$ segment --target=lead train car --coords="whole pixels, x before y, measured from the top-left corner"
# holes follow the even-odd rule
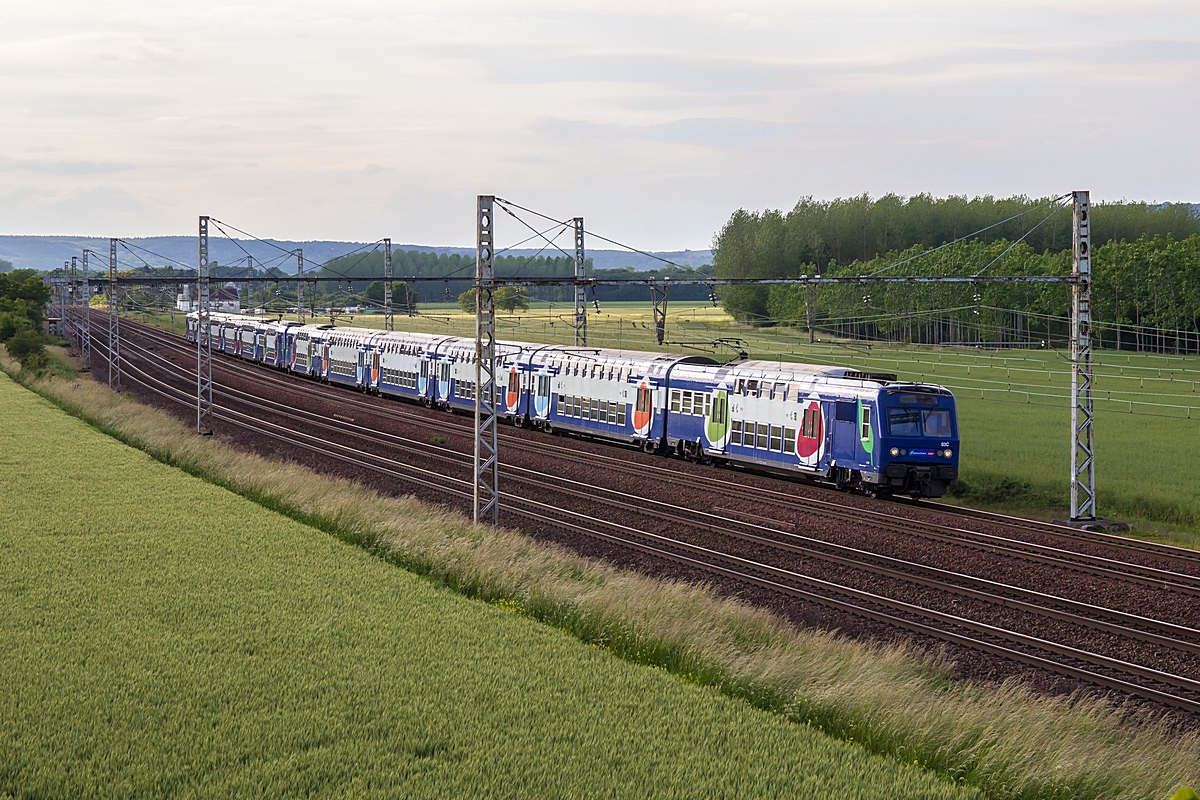
[[[747,360],[721,364],[706,357],[497,341],[497,414],[517,424],[637,445],[647,451],[671,454],[706,463],[722,463],[780,474],[799,474],[877,495],[941,496],[957,481],[959,444],[954,397],[937,385],[898,383],[894,377],[841,367]],[[210,314],[213,347],[247,359],[267,362],[270,349],[281,367],[316,379],[451,410],[474,408],[474,342],[472,338],[270,322],[232,315]],[[187,336],[195,342],[196,314],[188,314]],[[252,347],[244,337],[249,328],[257,333]],[[264,339],[278,342],[268,349]]]

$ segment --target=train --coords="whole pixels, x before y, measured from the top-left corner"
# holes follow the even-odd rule
[[[958,481],[959,442],[955,398],[947,388],[932,384],[899,382],[896,375],[846,367],[744,359],[724,363],[707,356],[619,350],[582,346],[496,341],[496,411],[500,420],[525,427],[636,446],[649,453],[672,455],[695,462],[736,466],[778,475],[801,476],[874,496],[940,497]],[[211,340],[212,349],[327,383],[452,411],[472,411],[476,402],[475,339],[465,337],[308,324],[232,314],[209,314],[208,331],[200,331],[198,313],[187,314],[186,335],[191,342]]]

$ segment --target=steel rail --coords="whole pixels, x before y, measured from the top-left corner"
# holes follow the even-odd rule
[[[532,516],[512,504],[529,505],[551,514],[568,516],[574,523],[539,514],[535,515],[544,522],[608,540],[715,573],[879,621],[992,654],[1189,711],[1200,712],[1200,701],[991,643],[769,579],[758,577],[757,572],[899,611],[932,618],[940,622],[1098,666],[1192,692],[1200,692],[1200,682],[1013,631],[884,597],[653,533],[648,532],[504,492],[510,513]],[[445,480],[465,485],[469,482],[404,464],[280,426],[240,412],[231,412],[237,419],[229,419],[229,409],[214,409],[214,414],[243,428],[359,466],[363,466],[446,493],[465,497],[470,493],[445,486]],[[134,379],[156,393],[190,408],[191,399],[188,394],[153,378],[132,364],[130,368],[170,391],[155,391],[139,378]],[[657,548],[580,525],[585,522],[656,543]],[[422,480],[386,465],[428,474],[434,480]],[[698,555],[740,567],[741,571],[702,560]],[[682,556],[664,548],[681,549],[692,556]],[[380,463],[363,465],[363,454]],[[329,452],[330,445],[349,454]],[[263,430],[263,424],[275,430]]]
[[[885,528],[907,534],[915,534],[938,541],[966,546],[990,553],[1002,553],[1018,558],[1056,566],[1066,566],[1109,577],[1136,582],[1156,588],[1168,588],[1200,596],[1200,577],[1043,545],[891,514],[885,512],[858,508],[849,511],[842,505],[814,498],[800,498],[779,491],[755,487],[756,498],[780,506],[796,510],[812,511],[825,516],[859,522],[865,517]],[[743,484],[718,478],[696,478],[670,468],[639,464],[634,465],[625,460],[594,454],[582,457],[575,453],[575,458],[582,463],[606,462],[623,471],[651,471],[669,476],[673,482],[711,490],[715,484],[740,495],[746,490]],[[293,387],[307,385],[319,387],[317,391],[326,396],[336,395],[348,399],[353,396],[339,386],[279,379],[235,355],[229,362],[239,373]],[[1022,529],[1055,536],[1075,542],[1093,544],[1076,532],[1063,533],[1030,526]],[[1110,537],[1119,540],[1122,547],[1145,556],[1176,555],[1155,549],[1138,547],[1119,537]],[[532,446],[524,438],[506,434],[506,438],[523,448],[542,452],[552,444]],[[351,402],[359,408],[381,414],[386,413],[373,403],[355,398]],[[420,414],[405,414],[412,419],[422,419]],[[1186,563],[1196,563],[1196,558],[1187,556]],[[1021,528],[1016,522],[1009,522],[1010,527]],[[448,424],[461,425],[455,420]]]
[[[549,490],[567,493],[580,499],[601,502],[635,514],[649,515],[672,522],[682,522],[712,532],[952,593],[1157,644],[1200,654],[1200,630],[1066,598],[839,544],[785,530],[681,506],[638,495],[635,503],[624,499],[630,494],[523,467],[509,466],[508,472],[531,484]],[[340,424],[329,423],[324,415],[292,407],[236,389],[219,386],[218,393],[285,418],[334,432],[347,432],[374,444],[387,443],[392,447],[417,456],[437,458],[467,469],[466,456],[458,451],[360,425],[355,420],[339,419]],[[1085,612],[1194,639],[1176,639],[1084,616]],[[1038,605],[1030,601],[1052,602],[1073,609],[1070,613]],[[750,527],[767,536],[749,534],[728,526],[735,524]],[[163,360],[168,367],[179,368],[156,353],[131,344],[146,354]],[[884,567],[863,563],[863,559],[881,562]],[[935,576],[939,579],[919,577],[912,572]],[[1018,598],[1006,597],[995,592],[1015,594]],[[746,512],[722,509],[739,515]],[[597,492],[613,497],[599,498]],[[762,522],[775,522],[761,517]]]
[[[1036,646],[1071,657],[1082,658],[1097,656],[1092,662],[1106,667],[1120,669],[1149,679],[1172,684],[1178,687],[1190,690],[1200,687],[1200,683],[1176,676],[1172,676],[1157,670],[1095,654],[1088,654],[1084,651],[999,628],[952,615],[945,614],[869,593],[862,593],[858,590],[773,567],[728,554],[706,548],[698,548],[709,556],[740,564],[803,582],[814,583],[822,588],[851,594],[870,601],[891,604],[893,608],[933,616],[946,623],[960,625],[970,628],[974,625],[976,631],[1011,633],[1018,637],[1027,637],[1021,643],[1029,645],[1037,642]],[[258,425],[266,424],[281,432],[277,435],[287,441],[289,436],[299,435],[314,442],[315,447],[327,447],[332,445],[351,454],[346,457],[354,463],[360,464],[362,453],[339,443],[312,437],[289,428],[268,423],[260,418],[235,412],[238,416],[249,420],[242,425],[254,430],[259,430]],[[374,454],[366,454],[373,460],[418,471],[431,476],[437,480],[445,480],[449,477],[397,462]],[[693,549],[699,546],[639,530],[640,535],[653,537],[672,546]],[[557,513],[568,513],[588,519],[595,519],[546,504],[539,504],[543,507],[552,509]],[[185,392],[173,389],[173,393],[179,395],[178,402],[185,403],[190,400]],[[528,503],[537,503],[527,498],[509,494],[507,499]],[[390,473],[410,481],[411,476],[398,473],[394,470],[386,470]],[[457,483],[465,484],[468,482],[458,479],[450,479]],[[429,481],[419,480],[420,485],[430,485]],[[329,426],[331,430],[337,431],[337,426]],[[545,488],[558,489],[544,484]],[[167,386],[160,381],[154,382]],[[435,485],[439,490],[444,487]],[[357,457],[360,461],[353,461]],[[610,525],[617,525],[606,521]],[[900,575],[904,578],[912,577]]]

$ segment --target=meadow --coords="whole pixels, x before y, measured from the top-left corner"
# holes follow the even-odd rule
[[[833,339],[826,335],[809,345],[806,332],[792,328],[752,328],[734,322],[722,309],[707,305],[671,303],[667,320],[667,345],[658,346],[649,303],[604,303],[599,314],[589,307],[589,342],[597,346],[682,352],[707,352],[722,360],[735,355],[729,347],[708,344],[719,338],[737,339],[752,358],[844,365],[898,374],[901,379],[939,383],[955,392],[959,408],[961,441],[961,485],[953,502],[1055,518],[1069,515],[1070,397],[1070,354],[1041,348],[988,351],[973,348],[923,347]],[[1096,350],[1095,379],[1096,477],[1099,515],[1134,522],[1138,534],[1196,547],[1200,540],[1200,460],[1194,456],[1200,448],[1200,358]],[[551,343],[572,343],[571,306],[535,302],[529,311],[496,314],[499,337]],[[396,316],[397,329],[473,336],[473,318],[451,303],[421,304],[418,317]],[[382,315],[370,314],[336,318],[339,325],[382,327]]]
[[[635,666],[516,613],[516,605],[471,601],[327,535],[166,465],[87,426],[0,375],[0,641],[4,691],[0,693],[0,797],[579,796],[776,796],[960,798],[972,795],[931,772],[881,757],[655,669]]]

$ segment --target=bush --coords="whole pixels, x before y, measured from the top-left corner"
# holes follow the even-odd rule
[[[44,337],[39,333],[31,329],[26,329],[18,332],[9,339],[6,346],[10,355],[20,363],[23,370],[31,372],[39,373],[44,371],[49,362],[49,358],[44,347]]]
[[[32,324],[25,315],[11,312],[2,312],[0,315],[0,343],[8,342],[11,339],[20,331],[32,329]]]

